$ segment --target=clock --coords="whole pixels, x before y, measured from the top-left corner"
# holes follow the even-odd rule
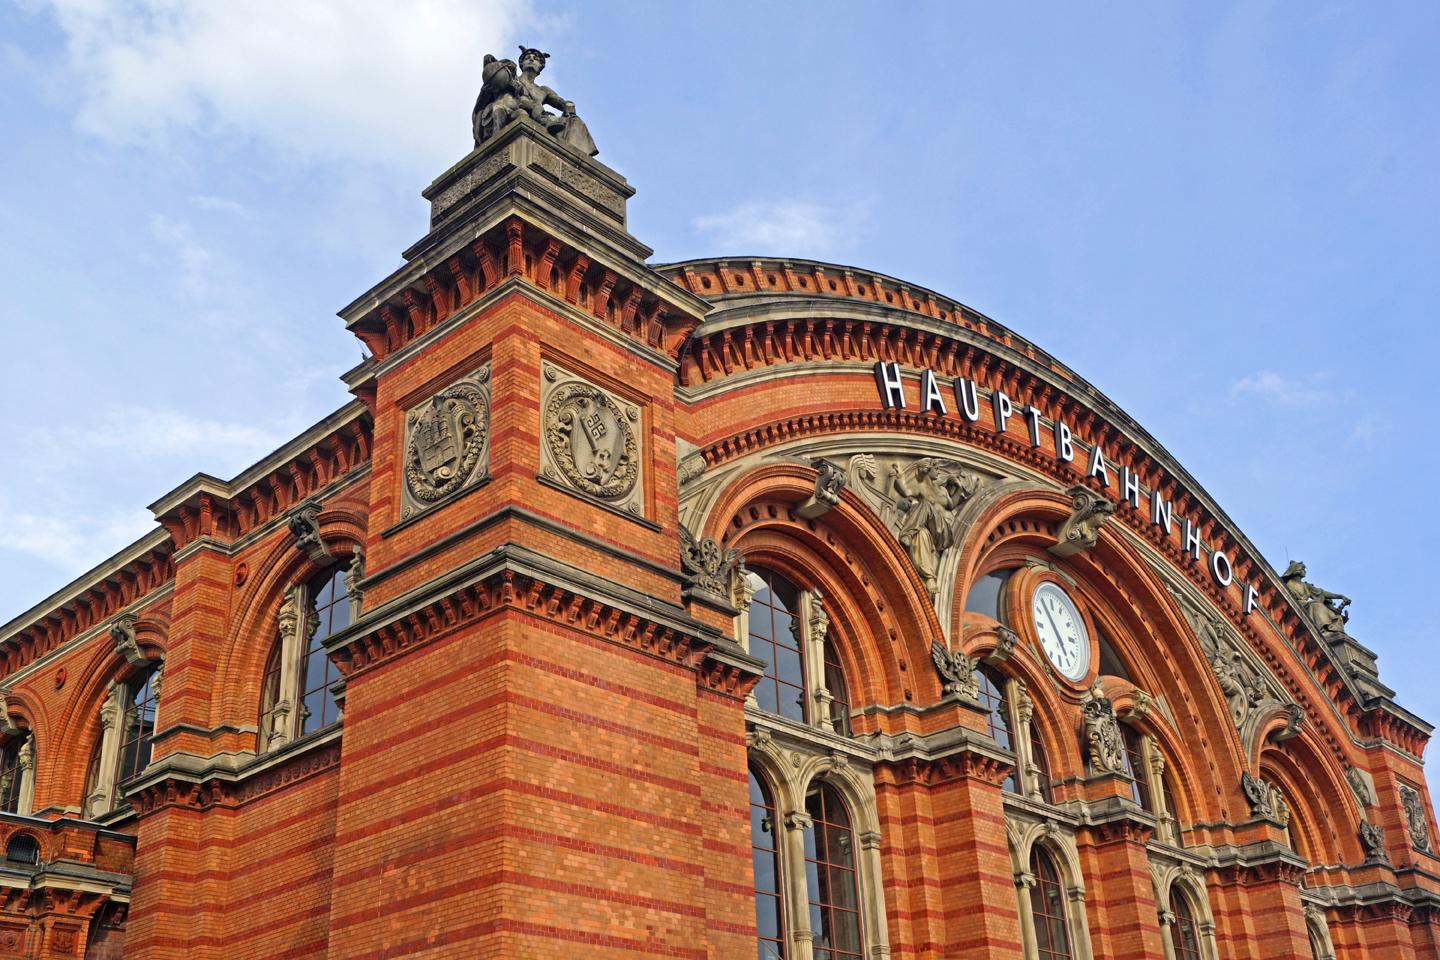
[[[1088,674],[1090,663],[1090,645],[1086,625],[1076,605],[1062,587],[1051,581],[1044,581],[1036,588],[1032,596],[1031,609],[1032,624],[1044,652],[1055,668],[1062,676],[1072,681],[1080,681]]]

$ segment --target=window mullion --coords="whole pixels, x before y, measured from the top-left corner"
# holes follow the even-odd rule
[[[828,731],[833,731],[834,725],[831,713],[831,703],[834,698],[825,683],[824,645],[829,625],[829,616],[824,607],[824,598],[820,590],[816,589],[802,593],[803,627],[804,637],[803,650],[807,700],[810,709],[809,723]]]
[[[93,791],[89,799],[91,816],[96,816],[112,810],[115,800],[115,790],[120,761],[121,740],[126,714],[127,684],[115,679],[110,683],[107,696],[100,709],[102,732],[100,759]]]
[[[277,617],[281,645],[280,658],[280,674],[275,704],[272,709],[272,730],[269,747],[274,748],[298,737],[302,706],[300,702],[303,660],[306,652],[300,638],[307,637],[309,629],[305,585],[297,585],[288,590]]]

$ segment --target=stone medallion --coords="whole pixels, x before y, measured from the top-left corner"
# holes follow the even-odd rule
[[[489,364],[407,411],[402,519],[444,499],[488,476],[490,399],[489,392]]]
[[[542,431],[544,436],[542,477],[637,516],[643,512],[643,487],[641,476],[640,410],[637,406],[548,362],[543,365]]]

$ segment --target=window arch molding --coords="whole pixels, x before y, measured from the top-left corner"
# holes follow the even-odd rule
[[[1047,854],[1058,872],[1066,897],[1066,920],[1073,960],[1093,960],[1086,909],[1086,886],[1077,844],[1070,828],[1060,826],[1049,820],[1019,820],[1007,816],[1006,829],[1017,894],[1023,955],[1027,958],[1035,958],[1038,951],[1034,919],[1030,902],[1030,888],[1035,879],[1030,867],[1034,853],[1038,849]]]
[[[123,756],[132,749],[138,758],[129,776],[138,775],[147,763],[153,733],[160,728],[159,718],[164,662],[159,650],[142,647],[142,652],[154,655],[137,664],[126,660],[108,643],[101,664],[105,669],[93,672],[77,695],[76,721],[80,724],[68,755],[55,770],[69,772],[66,785],[51,781],[50,791],[72,803],[77,799],[82,816],[95,818],[123,808],[122,776]],[[132,713],[138,709],[144,714],[138,726],[131,724]],[[148,718],[151,732],[144,733],[143,721]]]
[[[43,710],[38,712],[25,695],[3,690],[0,694],[0,704],[3,740],[0,776],[0,806],[12,813],[29,814],[36,809],[34,800],[36,781],[39,770],[37,759],[40,753],[41,734],[37,727],[36,716],[43,716]]]
[[[1362,861],[1366,856],[1358,838],[1361,813],[1352,793],[1342,779],[1339,785],[1329,781],[1322,762],[1314,756],[1313,746],[1303,734],[1279,744],[1272,741],[1262,753],[1256,768],[1262,781],[1268,781],[1280,789],[1290,812],[1289,829],[1294,851],[1312,866]],[[1348,822],[1355,824],[1352,829],[1321,830],[1318,825]],[[1343,795],[1335,788],[1344,784]]]
[[[719,489],[708,495],[708,502],[690,510],[686,522],[699,538],[710,537],[747,558],[770,556],[769,564],[803,585],[808,580],[823,591],[850,644],[851,659],[846,665],[857,702],[903,702],[905,687],[910,686],[915,699],[939,695],[939,684],[929,694],[912,686],[924,675],[915,666],[929,662],[929,640],[945,635],[938,615],[906,552],[873,511],[848,494],[820,518],[806,520],[795,514],[796,506],[815,492],[815,470],[796,463],[768,464],[756,467],[743,465],[720,477]],[[908,673],[901,673],[896,663],[901,656],[912,666]]]
[[[222,657],[214,674],[211,697],[212,720],[245,718],[243,723],[254,723],[280,611],[292,586],[307,583],[336,566],[348,564],[357,576],[363,576],[363,522],[353,510],[324,508],[318,514],[321,540],[329,556],[318,562],[297,546],[296,538],[288,532],[260,559],[252,562],[244,584],[237,589],[236,611]]]
[[[753,731],[748,738],[750,766],[768,785],[783,835],[780,839],[788,936],[793,938],[807,931],[792,919],[808,915],[803,834],[807,822],[806,801],[812,786],[822,783],[834,789],[845,806],[857,848],[854,852],[865,957],[886,957],[889,951],[887,921],[884,904],[884,883],[879,846],[881,834],[873,784],[868,771],[847,760],[833,756],[786,751],[764,729]]]
[[[1194,915],[1202,960],[1218,960],[1218,948],[1215,933],[1216,925],[1203,878],[1188,864],[1158,865],[1152,861],[1152,878],[1155,884],[1157,903],[1161,912],[1162,938],[1166,946],[1166,956],[1178,957],[1174,940],[1175,920],[1170,908],[1173,898],[1183,898]]]
[[[1146,760],[1149,765],[1145,772],[1152,794],[1147,809],[1171,818],[1177,827],[1220,819],[1219,808],[1202,808],[1201,798],[1210,796],[1199,785],[1211,782],[1211,775],[1202,767],[1193,745],[1188,743],[1165,713],[1154,707],[1141,690],[1123,679],[1106,677],[1104,688],[1121,723],[1145,738]],[[1169,808],[1172,799],[1179,803],[1179,810]],[[1170,792],[1169,798],[1163,793],[1167,784]]]

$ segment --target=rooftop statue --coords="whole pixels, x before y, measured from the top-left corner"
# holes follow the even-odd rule
[[[1336,639],[1347,636],[1348,608],[1351,602],[1349,597],[1322,589],[1304,580],[1307,573],[1305,563],[1294,561],[1289,564],[1281,579],[1325,638]]]
[[[537,83],[538,74],[543,70],[549,55],[536,49],[521,46],[518,62],[486,54],[483,61],[482,86],[472,116],[475,146],[494,136],[513,119],[523,114],[531,117],[563,144],[587,156],[599,153],[584,122],[575,114],[574,103],[563,99],[550,88]],[[547,106],[561,111],[558,115],[547,111]]]

